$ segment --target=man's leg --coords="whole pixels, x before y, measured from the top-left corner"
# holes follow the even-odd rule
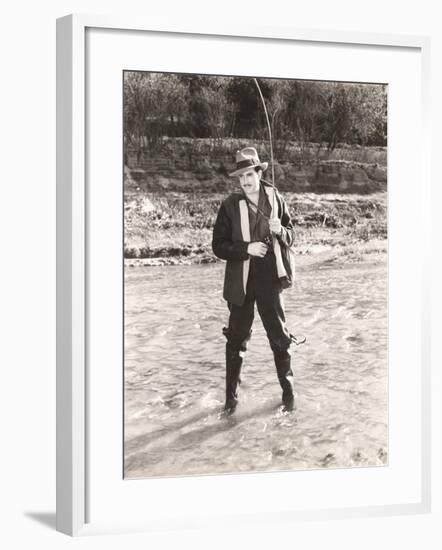
[[[284,308],[280,288],[269,287],[257,295],[257,307],[269,340],[273,353],[277,374],[282,390],[282,400],[286,410],[294,410],[294,392],[293,373],[291,367],[291,355],[290,351],[291,337],[286,325]]]
[[[240,306],[229,304],[230,315],[229,318],[229,325],[222,330],[227,339],[226,348],[226,393],[225,410],[229,412],[234,412],[238,402],[238,385],[240,382],[240,374],[244,355],[247,349],[247,344],[250,339],[252,333],[251,329],[254,317],[254,300],[253,296],[247,295],[244,304]]]

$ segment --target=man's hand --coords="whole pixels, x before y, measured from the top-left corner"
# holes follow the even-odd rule
[[[261,257],[261,258],[265,256],[267,252],[268,246],[261,242],[253,242],[248,245],[247,252],[252,256]]]
[[[277,235],[279,235],[281,234],[282,226],[279,218],[272,218],[270,219],[269,220],[269,227],[271,232]]]

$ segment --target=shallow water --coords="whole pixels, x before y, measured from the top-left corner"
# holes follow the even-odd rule
[[[227,308],[222,296],[223,264],[151,268],[125,268],[125,474],[127,478],[251,471],[265,471],[382,465],[387,462],[387,305],[385,265],[312,266],[299,270],[296,286],[283,293],[289,330],[293,333],[307,335],[307,343],[293,349],[292,362],[295,377],[297,411],[292,414],[281,411],[281,394],[271,352],[259,315],[255,317],[252,337],[243,367],[239,407],[234,415],[225,418],[221,413],[224,399],[224,357],[225,339],[220,330],[227,321]]]

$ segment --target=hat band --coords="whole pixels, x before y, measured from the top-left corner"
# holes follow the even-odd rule
[[[237,162],[237,170],[247,167],[257,166],[260,163],[252,159],[248,159],[244,160]]]

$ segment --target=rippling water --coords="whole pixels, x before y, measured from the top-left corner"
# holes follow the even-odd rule
[[[283,413],[280,407],[281,394],[270,348],[259,316],[255,318],[253,335],[243,368],[240,402],[236,413],[228,418],[221,415],[224,399],[224,338],[220,330],[227,321],[227,306],[222,298],[223,264],[197,266],[173,266],[154,268],[126,268],[125,279],[125,474],[127,478],[251,471],[265,471],[381,465],[387,463],[387,318],[386,269],[385,265],[309,266],[299,272],[296,287],[285,291],[284,296],[289,329],[294,333],[307,335],[307,343],[294,349],[292,360],[295,377],[297,411],[291,414]]]

